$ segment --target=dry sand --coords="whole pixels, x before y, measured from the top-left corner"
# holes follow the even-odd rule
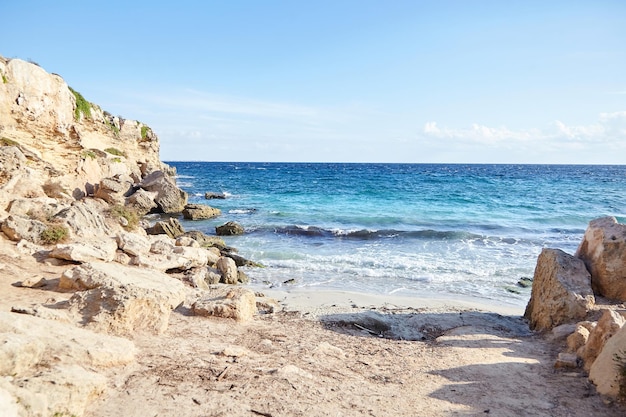
[[[169,329],[162,335],[137,335],[134,340],[140,352],[136,362],[122,373],[110,374],[110,386],[106,393],[88,408],[88,417],[221,416],[421,416],[625,416],[626,410],[615,404],[605,404],[580,370],[558,371],[553,366],[559,346],[529,331],[521,317],[522,309],[503,306],[482,306],[457,300],[441,300],[372,296],[363,294],[296,290],[292,292],[270,291],[266,294],[279,299],[285,308],[281,313],[261,315],[247,324],[238,324],[230,320],[191,316],[188,304],[172,313]],[[0,256],[1,311],[9,311],[12,305],[63,299],[69,295],[55,292],[53,288],[33,289],[15,287],[10,284],[27,276],[39,274],[53,281],[65,268],[24,262],[16,266],[9,257]]]

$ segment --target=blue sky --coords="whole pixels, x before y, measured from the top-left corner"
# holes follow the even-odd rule
[[[60,74],[69,85],[109,112],[147,123],[160,135],[162,160],[257,161],[544,163],[626,164],[626,1],[531,1],[415,1],[326,0],[308,1],[116,1],[96,2],[19,0],[1,4],[0,56],[34,60],[48,71]]]

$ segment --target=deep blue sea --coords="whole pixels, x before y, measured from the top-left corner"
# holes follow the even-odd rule
[[[239,254],[267,266],[246,270],[252,282],[277,287],[297,286],[410,296],[468,297],[523,306],[530,296],[530,289],[517,286],[519,279],[532,277],[538,255],[543,247],[557,248],[574,253],[590,220],[607,215],[615,216],[621,222],[626,221],[626,166],[390,164],[167,162],[178,169],[178,186],[190,194],[190,202],[208,204],[222,210],[222,217],[204,221],[182,221],[186,230],[198,230],[215,235],[215,227],[229,221],[236,221],[246,228],[246,235],[226,238],[228,244],[239,249]],[[204,200],[206,191],[226,193],[225,200]]]

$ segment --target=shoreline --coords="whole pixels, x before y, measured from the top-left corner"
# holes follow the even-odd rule
[[[375,310],[392,311],[413,310],[439,312],[476,311],[494,313],[506,316],[512,316],[523,317],[525,307],[513,305],[493,300],[479,299],[468,297],[456,297],[433,294],[429,297],[424,296],[420,297],[382,294],[375,294],[363,292],[328,289],[298,288],[280,289],[263,287],[259,284],[251,283],[250,288],[280,302],[285,311],[297,311],[309,314],[316,317],[330,313],[345,312],[357,310]]]

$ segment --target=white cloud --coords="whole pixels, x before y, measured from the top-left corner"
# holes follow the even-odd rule
[[[471,128],[462,128],[458,129],[438,126],[436,122],[428,122],[424,125],[423,132],[425,136],[434,138],[445,139],[456,142],[495,145],[504,145],[508,148],[520,145],[524,147],[531,144],[548,148],[553,148],[557,146],[568,146],[581,149],[581,145],[589,145],[601,143],[613,148],[626,148],[626,111],[611,113],[601,113],[597,122],[589,125],[569,125],[557,120],[550,126],[544,129],[511,130],[505,127],[492,127],[476,124],[472,124]]]

